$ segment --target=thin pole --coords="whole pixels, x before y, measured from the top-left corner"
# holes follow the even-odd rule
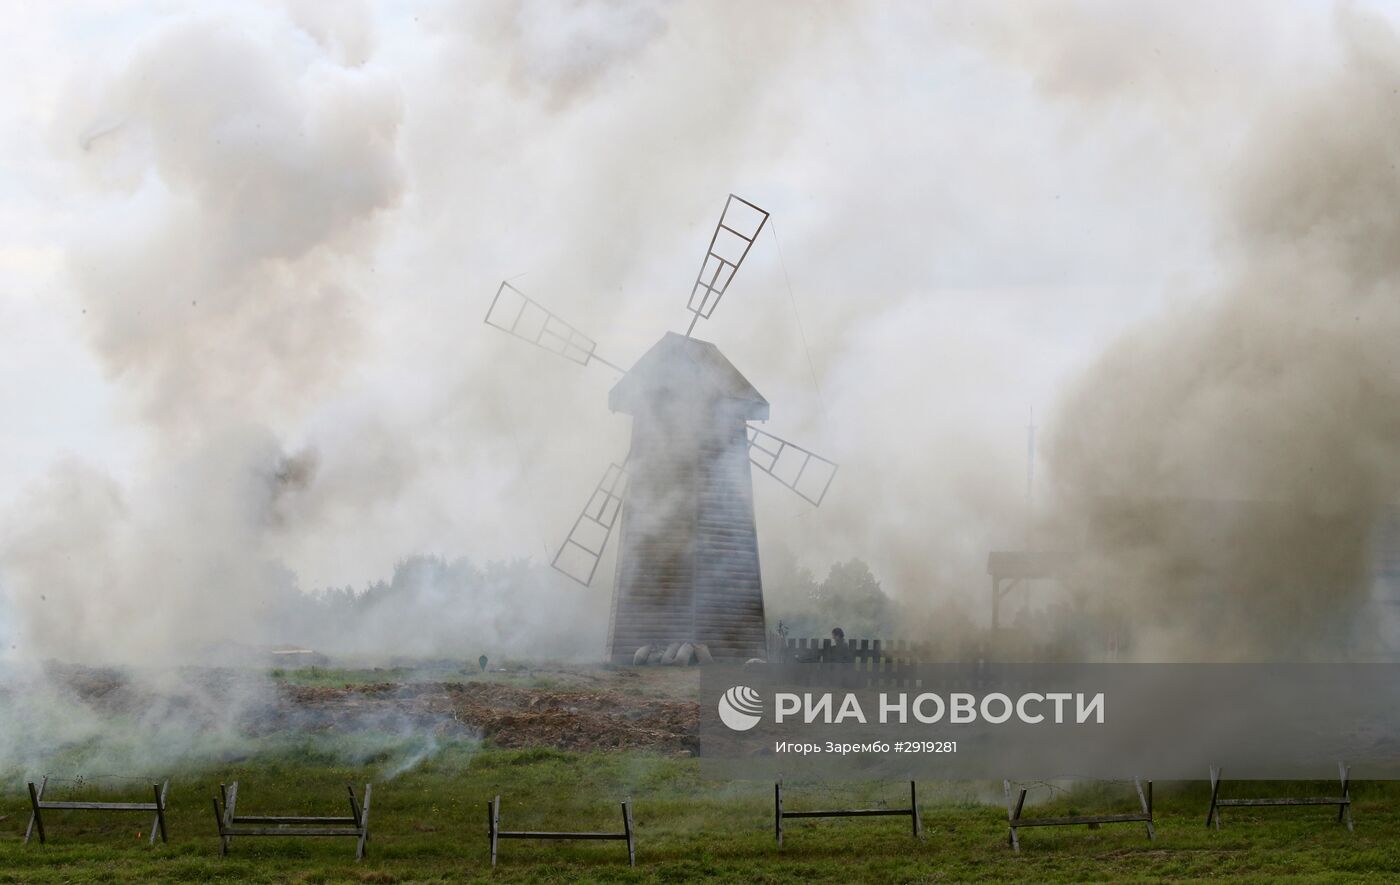
[[[1027,431],[1026,476],[1025,501],[1025,549],[1029,552],[1032,546],[1033,501],[1034,467],[1035,447],[1035,435],[1034,414],[1032,405]]]
[[[1031,407],[1027,427],[1026,472],[1025,502],[1024,549],[1028,554],[1032,551],[1033,537],[1033,494],[1035,451],[1035,430],[1033,405]],[[1031,589],[1031,579],[1027,578],[1022,583],[1023,610],[1029,618],[1029,601]]]

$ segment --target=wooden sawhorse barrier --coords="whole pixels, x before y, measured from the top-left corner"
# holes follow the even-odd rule
[[[1219,789],[1222,782],[1221,768],[1212,766],[1210,770],[1211,798],[1206,822],[1207,828],[1213,824],[1217,831],[1220,827],[1220,807],[1326,806],[1335,805],[1338,809],[1336,823],[1345,823],[1349,832],[1354,832],[1351,811],[1352,802],[1349,790],[1349,766],[1339,761],[1338,766],[1341,785],[1341,795],[1337,797],[1257,798],[1219,798]]]
[[[781,781],[775,782],[775,837],[780,848],[784,843],[784,820],[790,818],[855,817],[890,816],[907,816],[911,818],[913,835],[916,840],[922,838],[922,825],[917,800],[916,783],[911,780],[909,784],[910,794],[910,808],[904,808],[798,811],[785,811]]]
[[[624,800],[621,805],[624,828],[622,832],[557,832],[535,831],[504,831],[500,829],[500,796],[496,795],[493,801],[487,803],[488,809],[488,831],[490,850],[491,866],[496,866],[498,850],[498,840],[503,839],[567,840],[625,840],[627,844],[629,866],[635,866],[635,846],[632,813],[629,801]]]
[[[33,782],[28,783],[32,812],[23,842],[27,845],[36,829],[41,844],[46,842],[46,835],[41,812],[48,810],[84,810],[155,813],[149,844],[153,846],[158,833],[163,843],[168,841],[166,827],[165,814],[169,780],[165,780],[163,784],[152,784],[154,802],[149,803],[76,801],[44,801],[43,797],[49,780],[46,774],[37,788]]]
[[[331,837],[336,836],[357,837],[356,860],[362,860],[369,840],[369,816],[371,796],[371,784],[366,783],[362,804],[357,798],[352,786],[346,785],[351,812],[350,816],[239,815],[236,811],[238,796],[238,781],[220,785],[220,795],[212,800],[220,838],[220,855],[226,857],[231,839],[236,836],[313,837]]]
[[[1004,781],[1004,789],[1007,800],[1009,828],[1008,842],[1016,852],[1020,852],[1018,829],[1024,827],[1066,826],[1083,825],[1094,827],[1109,823],[1145,823],[1149,840],[1155,839],[1152,798],[1153,794],[1152,780],[1147,781],[1145,794],[1141,781],[1135,778],[1134,782],[1141,809],[1139,813],[1084,815],[1060,817],[1026,818],[1021,817],[1027,790],[1020,788],[1018,797],[1013,807],[1011,796],[1012,787],[1010,781]]]

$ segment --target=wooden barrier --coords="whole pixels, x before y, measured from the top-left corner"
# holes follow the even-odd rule
[[[768,651],[770,661],[789,663],[836,663],[862,671],[877,671],[897,665],[920,663],[967,663],[983,662],[1022,663],[1081,662],[1079,649],[1066,643],[1039,641],[1019,629],[1002,627],[995,631],[971,631],[960,640],[935,642],[888,639],[847,638],[839,649],[830,637],[797,637],[770,633]]]
[[[916,783],[911,780],[909,784],[911,806],[906,808],[799,811],[787,811],[784,806],[782,781],[775,782],[775,834],[778,845],[782,847],[784,840],[784,820],[790,818],[855,817],[888,816],[907,816],[911,818],[914,839],[920,839],[922,835],[921,817],[918,809]]]
[[[83,810],[155,813],[149,844],[153,846],[158,833],[163,842],[168,842],[165,815],[169,779],[164,780],[163,784],[152,784],[153,803],[121,802],[47,801],[43,799],[49,779],[46,774],[37,789],[33,782],[28,782],[28,790],[31,801],[32,813],[23,841],[27,845],[36,829],[41,844],[46,843],[46,835],[41,811],[52,810]]]
[[[273,815],[239,815],[236,811],[239,783],[235,781],[230,784],[220,784],[220,795],[214,798],[213,803],[220,839],[220,855],[226,856],[233,836],[318,837],[344,836],[357,838],[356,859],[362,861],[369,839],[369,816],[371,796],[371,784],[365,784],[363,803],[358,800],[351,785],[346,785],[351,812],[349,817]]]
[[[1338,766],[1341,783],[1341,795],[1337,797],[1257,798],[1219,798],[1219,790],[1221,783],[1221,768],[1210,767],[1211,796],[1206,825],[1220,829],[1219,808],[1226,807],[1332,806],[1338,806],[1337,823],[1345,823],[1349,831],[1354,832],[1351,814],[1351,799],[1349,789],[1349,767],[1339,761]]]
[[[490,850],[491,866],[496,866],[498,850],[498,840],[503,839],[571,840],[625,840],[627,844],[629,866],[635,866],[635,849],[632,814],[629,801],[621,801],[621,806],[624,828],[622,832],[558,832],[536,831],[504,831],[500,829],[500,796],[498,795],[488,804],[488,831]]]
[[[1152,781],[1148,780],[1145,794],[1140,780],[1133,779],[1141,809],[1141,813],[1085,815],[1058,817],[1026,818],[1021,817],[1027,790],[1022,787],[1013,807],[1011,797],[1012,787],[1010,781],[1004,781],[1004,790],[1007,798],[1009,829],[1008,842],[1016,852],[1020,852],[1018,829],[1024,827],[1066,826],[1083,825],[1094,827],[1109,823],[1145,823],[1149,840],[1155,839],[1152,799]]]

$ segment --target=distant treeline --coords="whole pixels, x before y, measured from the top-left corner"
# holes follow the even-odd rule
[[[586,589],[566,582],[546,565],[530,558],[479,564],[468,558],[449,559],[434,555],[414,555],[397,562],[389,578],[357,588],[347,586],[308,593],[288,592],[280,621],[287,629],[278,641],[309,646],[333,654],[360,654],[380,657],[450,655],[470,658],[511,656],[592,659],[602,654],[612,590],[608,580]],[[825,636],[838,625],[852,638],[927,638],[935,634],[969,629],[970,623],[960,608],[905,603],[888,595],[868,564],[858,558],[834,564],[823,578],[787,559],[770,562],[764,579],[768,631],[776,631],[780,621],[792,637]]]

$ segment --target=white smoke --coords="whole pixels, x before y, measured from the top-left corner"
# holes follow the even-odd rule
[[[492,291],[505,276],[598,339],[601,354],[625,366],[686,317],[681,307],[725,194],[734,190],[775,213],[718,314],[700,328],[774,405],[769,429],[841,462],[842,472],[820,511],[756,477],[759,532],[765,551],[787,548],[812,567],[864,557],[894,595],[938,609],[983,598],[985,552],[1022,539],[1023,428],[1030,405],[1047,405],[1123,328],[1235,275],[1225,248],[1241,207],[1277,221],[1326,197],[1326,171],[1299,176],[1322,190],[1289,190],[1287,174],[1251,178],[1266,99],[1355,87],[1328,75],[1328,64],[1386,70],[1305,10],[1099,5],[829,4],[799,15],[778,4],[497,3],[391,8],[233,4],[114,16],[95,29],[78,10],[37,12],[30,35],[48,47],[50,86],[28,73],[5,147],[34,162],[36,196],[0,217],[7,231],[42,222],[43,237],[0,255],[5,278],[39,283],[55,298],[0,301],[1,315],[63,341],[103,378],[55,374],[121,456],[86,437],[41,477],[5,478],[0,535],[0,631],[13,658],[183,659],[216,640],[268,641],[282,591],[365,585],[416,551],[482,563],[552,553],[607,464],[626,453],[627,419],[605,411],[611,372],[551,358],[480,323]],[[612,571],[606,559],[592,590],[554,583],[538,597],[601,641]],[[1,404],[38,429],[44,399],[5,393]],[[30,372],[59,361],[19,345],[6,358]],[[1347,262],[1384,264],[1381,251],[1322,251]],[[1309,168],[1305,144],[1278,160]],[[455,603],[434,590],[424,616]],[[82,221],[48,221],[57,205]]]

